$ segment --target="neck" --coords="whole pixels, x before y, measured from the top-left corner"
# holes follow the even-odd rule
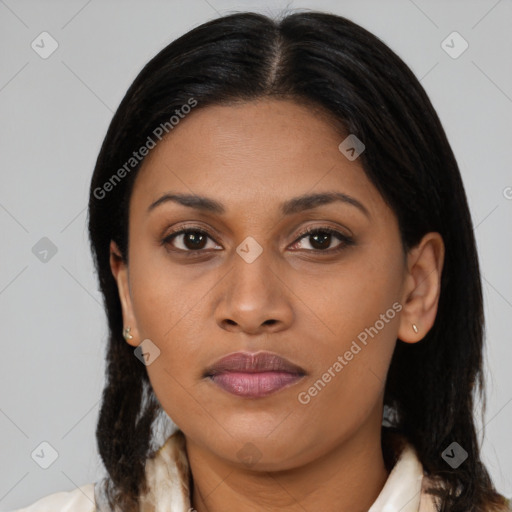
[[[261,471],[242,468],[206,452],[188,439],[186,444],[193,484],[191,491],[191,503],[196,512],[219,512],[227,510],[304,512],[304,510],[321,510],[325,512],[345,512],[367,511],[376,499],[383,487],[389,475],[382,453],[380,429],[370,437],[364,429],[359,429],[357,433],[349,439],[343,440],[329,452],[302,466],[282,471]]]

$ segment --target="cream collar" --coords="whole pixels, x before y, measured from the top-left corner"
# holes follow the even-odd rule
[[[169,437],[161,448],[156,452],[155,456],[146,462],[146,470],[149,492],[141,499],[140,512],[193,512],[190,501],[189,468],[185,447],[185,440],[183,432],[178,430]],[[409,443],[405,443],[391,472],[381,492],[371,507],[368,512],[430,512],[436,510],[431,497],[424,492],[424,487],[427,482],[427,478],[423,476],[423,469],[414,449]],[[95,486],[97,512],[110,512],[99,490],[99,486]]]

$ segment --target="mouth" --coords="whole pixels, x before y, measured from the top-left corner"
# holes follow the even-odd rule
[[[296,383],[306,375],[305,370],[282,357],[269,352],[261,352],[254,354],[242,352],[237,352],[220,359],[205,371],[203,376],[225,391],[238,396],[249,398],[257,398],[267,396]]]

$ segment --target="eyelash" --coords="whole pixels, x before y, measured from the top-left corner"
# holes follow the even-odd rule
[[[322,253],[333,254],[341,251],[347,247],[353,245],[354,241],[351,237],[347,236],[332,228],[325,226],[327,227],[322,227],[308,228],[300,233],[292,245],[296,244],[298,242],[303,238],[317,234],[328,234],[334,236],[342,243],[333,249],[328,249],[324,250],[318,249],[308,249],[307,252]],[[171,245],[172,240],[180,235],[189,233],[191,232],[205,235],[217,243],[211,235],[201,227],[190,226],[185,229],[175,231],[166,236],[162,241],[162,245]],[[192,250],[174,249],[170,249],[176,252],[184,253],[187,255],[194,255],[205,251],[205,249]]]

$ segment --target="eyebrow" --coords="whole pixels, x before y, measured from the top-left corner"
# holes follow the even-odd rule
[[[326,193],[307,194],[290,199],[281,204],[281,214],[285,216],[316,208],[320,206],[330,204],[336,202],[342,202],[353,206],[357,208],[369,218],[371,217],[369,212],[365,206],[358,200],[346,194],[339,192],[324,192]],[[189,194],[166,193],[151,204],[148,208],[149,213],[158,206],[167,202],[174,202],[190,208],[221,215],[226,213],[226,210],[222,203],[210,198],[202,196]]]

